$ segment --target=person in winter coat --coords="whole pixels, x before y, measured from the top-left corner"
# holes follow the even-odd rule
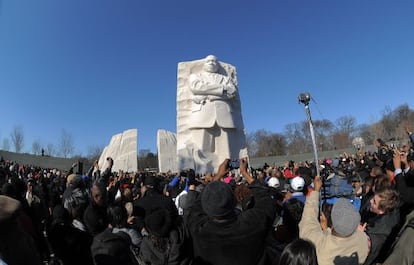
[[[124,206],[116,205],[114,206],[110,206],[108,209],[108,215],[109,223],[112,228],[112,233],[116,233],[121,231],[129,235],[133,248],[138,249],[139,249],[140,245],[141,245],[142,237],[140,233],[134,229],[129,227],[127,223],[128,216],[126,208]]]
[[[5,264],[16,265],[24,265],[29,264],[38,265],[42,264],[41,259],[37,251],[37,249],[32,238],[21,229],[19,223],[19,217],[22,207],[20,202],[8,196],[0,195],[0,258]]]
[[[49,233],[48,238],[55,257],[61,261],[63,265],[75,265],[80,264],[89,265],[93,264],[90,248],[92,243],[92,237],[89,233],[78,228],[73,222],[73,218],[66,208],[58,204],[53,210],[53,219]],[[72,212],[79,211],[79,205],[71,205]]]
[[[146,264],[157,265],[179,265],[190,264],[191,258],[191,245],[185,228],[182,222],[178,223],[172,221],[169,211],[165,209],[159,208],[145,217],[145,225],[149,235],[144,237],[141,246],[139,256],[142,261]]]
[[[100,183],[95,183],[91,189],[91,200],[89,204],[84,213],[83,218],[84,223],[86,226],[89,233],[94,236],[100,233],[106,229],[108,225],[107,208],[107,191],[104,185]]]
[[[299,234],[300,238],[309,240],[315,244],[319,265],[329,265],[362,264],[368,255],[369,249],[369,239],[367,235],[358,229],[361,219],[360,215],[353,205],[347,199],[343,198],[338,199],[333,205],[331,213],[331,220],[332,226],[324,230],[319,221],[319,217],[320,193],[322,185],[322,180],[320,176],[316,176],[314,180],[314,189],[307,198],[305,204],[301,220],[299,224]]]
[[[363,224],[363,228],[370,238],[371,246],[369,255],[364,264],[366,265],[375,264],[376,260],[381,261],[380,254],[383,254],[382,249],[386,246],[386,242],[396,229],[398,229],[398,225],[400,220],[399,205],[400,201],[398,192],[391,188],[387,188],[380,190],[375,189],[375,194],[371,199],[369,209],[362,209],[361,214],[362,217],[361,222]]]
[[[137,230],[142,234],[146,234],[144,222],[146,215],[159,208],[165,209],[169,211],[172,220],[176,221],[178,216],[178,211],[171,197],[164,196],[159,189],[159,180],[154,176],[145,176],[141,188],[141,198],[136,199],[133,203],[133,216],[135,216],[135,225]]]
[[[265,240],[271,228],[277,209],[277,202],[268,194],[268,187],[253,178],[247,170],[247,159],[243,158],[240,162],[240,172],[246,179],[249,184],[254,200],[254,204],[248,209],[241,212],[236,209],[236,199],[230,186],[220,180],[225,176],[229,169],[229,159],[224,160],[220,166],[213,181],[208,184],[200,193],[196,191],[196,187],[190,181],[190,185],[187,200],[187,209],[184,209],[184,220],[189,230],[193,243],[195,264],[210,264],[221,265],[234,264],[243,265],[266,264]]]
[[[394,264],[403,265],[410,265],[414,264],[414,253],[413,249],[414,243],[414,209],[409,215],[408,213],[405,223],[399,232],[395,240],[390,249],[389,254],[385,261],[382,263],[385,265],[390,265]]]

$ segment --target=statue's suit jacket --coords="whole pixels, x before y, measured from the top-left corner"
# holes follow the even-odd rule
[[[189,122],[189,129],[204,128],[212,128],[216,122],[218,126],[222,128],[243,128],[243,123],[240,108],[238,102],[237,88],[229,77],[220,74],[203,72],[203,73],[189,75],[189,85],[190,89],[193,94],[191,111],[192,111],[191,119]],[[237,92],[233,97],[229,98],[225,90],[227,90],[229,86],[233,86]]]

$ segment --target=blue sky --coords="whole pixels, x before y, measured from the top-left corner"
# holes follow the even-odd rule
[[[414,65],[414,1],[282,0],[215,0],[205,1],[175,0],[33,0],[0,0],[0,91],[1,95],[0,144],[9,137],[14,126],[22,126],[25,136],[25,151],[30,152],[33,141],[57,146],[63,129],[73,136],[77,154],[86,154],[88,146],[107,146],[112,135],[131,128],[138,128],[138,148],[156,152],[156,135],[158,128],[176,132],[176,96],[177,66],[179,62],[200,59],[212,53],[221,61],[236,65],[245,126],[248,133],[261,129],[283,134],[285,125],[307,119],[302,105],[298,104],[297,95],[305,91],[310,92],[315,101],[310,104],[313,119],[327,119],[334,121],[341,116],[350,115],[355,116],[359,124],[377,121],[386,106],[392,109],[406,102],[413,109]]]

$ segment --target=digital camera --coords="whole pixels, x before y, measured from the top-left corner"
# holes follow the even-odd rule
[[[228,166],[230,170],[237,169],[240,167],[240,160],[238,159],[234,159],[229,161],[229,165]]]

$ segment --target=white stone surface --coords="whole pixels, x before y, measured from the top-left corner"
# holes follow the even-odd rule
[[[192,168],[200,174],[215,172],[220,164],[227,158],[236,159],[248,156],[246,144],[246,139],[242,115],[240,98],[238,88],[236,68],[229,64],[220,62],[214,63],[215,56],[208,56],[203,59],[178,63],[177,86],[177,146],[178,170]]]
[[[158,160],[159,172],[164,173],[171,172],[173,173],[178,172],[177,151],[177,138],[175,133],[165,130],[157,130],[157,146]]]
[[[106,159],[107,157],[111,157],[114,161],[112,171],[117,172],[121,170],[125,172],[137,172],[138,167],[137,160],[137,142],[138,134],[137,129],[130,129],[115,135],[111,139],[109,145],[105,147],[99,159],[98,163],[101,170],[105,170],[108,165]]]

